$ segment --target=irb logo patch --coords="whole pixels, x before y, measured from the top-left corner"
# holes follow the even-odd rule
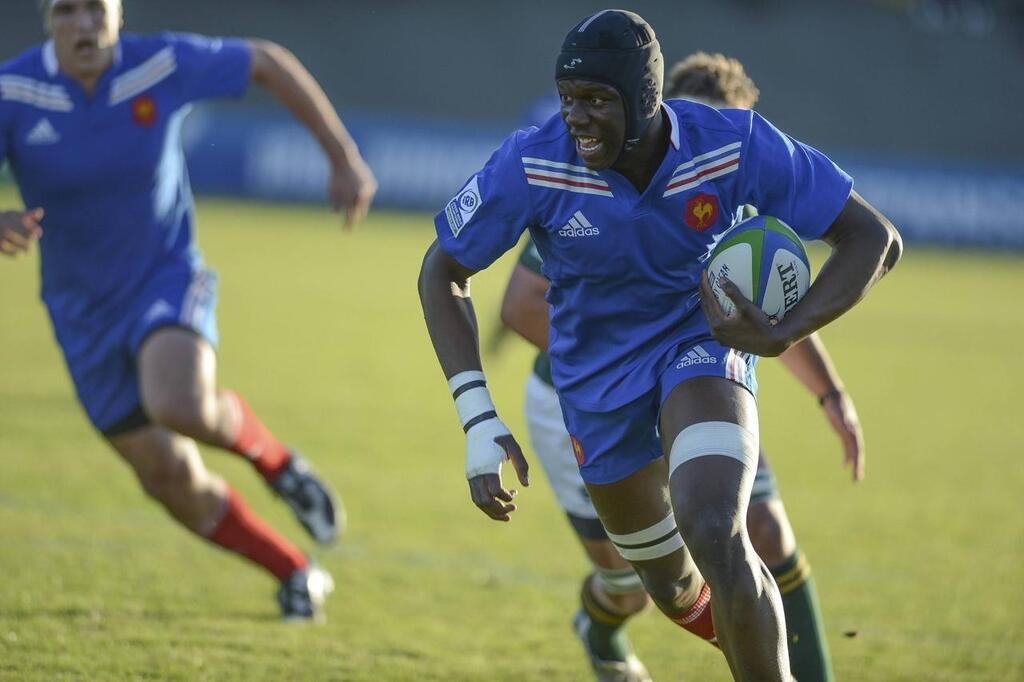
[[[482,202],[478,187],[478,179],[475,175],[467,184],[446,206],[445,213],[450,229],[454,237],[458,236],[464,226],[470,221]]]

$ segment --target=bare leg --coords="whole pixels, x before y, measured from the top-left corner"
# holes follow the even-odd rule
[[[716,633],[736,680],[790,680],[788,655],[784,643],[784,623],[780,597],[772,577],[753,549],[747,531],[745,520],[754,471],[732,456],[706,455],[684,461],[672,474],[670,484],[672,499],[681,532],[701,573],[707,580],[714,596],[712,606]],[[706,422],[726,422],[740,425],[756,435],[758,426],[755,400],[745,389],[730,381],[715,377],[697,377],[677,386],[662,407],[661,430],[664,450],[669,453],[677,436],[690,425]]]
[[[223,480],[206,469],[194,441],[159,426],[149,426],[128,433],[111,437],[110,444],[132,468],[145,492],[164,507],[173,518],[190,530],[204,536],[208,535],[220,519],[227,500],[227,486]]]
[[[606,590],[600,581],[591,581],[591,592],[597,602],[603,607],[615,613],[626,615],[632,615],[638,613],[648,606],[651,600],[644,589],[624,592]],[[631,564],[621,556],[609,540],[593,540],[580,538],[586,553],[591,562],[596,568],[612,571],[632,570]]]
[[[622,558],[606,534],[588,497],[564,423],[561,409],[555,389],[535,375],[527,383],[524,410],[532,444],[538,460],[544,467],[549,482],[594,570],[583,581],[580,593],[580,607],[573,616],[573,625],[598,680],[617,680],[621,682],[649,682],[650,675],[634,653],[624,628],[629,618],[643,610],[650,601],[639,577],[628,562]]]
[[[140,389],[144,409],[151,419],[173,431],[207,444],[226,449],[231,449],[239,427],[239,414],[226,394],[216,390],[216,356],[208,341],[190,331],[173,327],[158,329],[145,341],[138,354]]]
[[[277,533],[252,512],[242,498],[222,479],[206,469],[194,441],[160,426],[148,426],[109,438],[110,444],[132,468],[145,492],[164,507],[174,519],[190,530],[203,538],[241,555],[266,569],[279,580],[284,580],[297,571],[306,567],[307,561],[299,549]]]
[[[605,485],[587,484],[588,491],[606,529],[613,535],[629,535],[655,526],[672,514],[666,483],[667,470],[663,460],[656,460],[621,481]],[[629,561],[640,576],[649,595],[659,609],[671,618],[681,618],[696,601],[704,582],[686,548],[680,546],[657,558]]]
[[[772,573],[781,595],[786,621],[786,637],[792,673],[798,680],[810,682],[831,682],[834,678],[817,592],[809,564],[803,554],[799,552],[793,530],[781,499],[769,498],[751,504],[747,514],[747,523],[752,545]],[[759,475],[769,468],[763,453],[759,462]]]
[[[795,537],[782,501],[777,499],[771,499],[750,506],[747,515],[747,524],[751,542],[759,557],[767,566],[777,566],[793,555],[796,550]]]
[[[141,398],[144,410],[153,421],[170,430],[245,457],[288,505],[306,530],[320,543],[329,543],[335,539],[344,525],[344,510],[329,488],[314,474],[302,458],[294,455],[267,429],[238,394],[216,388],[216,356],[208,341],[188,330],[168,326],[153,332],[142,345],[137,358]]]

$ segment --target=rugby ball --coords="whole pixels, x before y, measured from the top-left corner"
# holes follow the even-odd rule
[[[760,215],[738,222],[727,230],[711,252],[707,266],[709,281],[716,298],[727,315],[731,315],[736,307],[721,288],[720,279],[724,276],[734,283],[742,293],[765,313],[773,323],[782,319],[805,294],[810,284],[810,266],[802,241],[790,227],[777,218]]]

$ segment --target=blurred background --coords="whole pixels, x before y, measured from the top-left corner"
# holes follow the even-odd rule
[[[270,38],[293,50],[327,89],[380,181],[380,194],[365,224],[349,235],[323,205],[328,169],[309,135],[255,88],[243,101],[202,104],[188,119],[186,140],[203,252],[219,273],[220,381],[246,395],[274,431],[300,448],[346,499],[351,529],[337,546],[309,550],[339,583],[324,628],[283,627],[275,611],[272,579],[175,528],[88,424],[79,406],[38,294],[38,253],[0,265],[0,680],[335,680],[381,682],[509,680],[535,682],[593,679],[569,623],[588,566],[536,463],[512,524],[490,523],[468,500],[463,470],[464,440],[423,326],[414,279],[433,233],[429,220],[541,98],[551,95],[554,56],[567,29],[602,5],[577,0],[500,2],[288,0],[124,0],[127,31],[174,30]],[[841,448],[811,395],[771,359],[758,364],[762,441],[773,462],[802,549],[814,568],[838,680],[887,682],[1024,680],[1024,510],[1016,500],[1024,488],[1024,420],[1019,418],[1024,284],[1024,2],[1004,0],[637,0],[628,4],[655,26],[668,64],[698,49],[738,57],[762,91],[758,109],[780,128],[824,150],[854,175],[859,192],[893,219],[908,243],[904,259],[868,299],[822,331],[865,426],[868,478],[855,486],[841,466]],[[651,612],[630,623],[631,636],[656,680],[728,680],[721,655]],[[484,361],[498,412],[525,445],[521,391],[535,351],[510,337]],[[206,447],[203,457],[289,538],[304,536],[246,463]],[[45,38],[34,0],[0,0],[0,61]],[[497,311],[515,252],[474,278],[473,294],[485,342],[497,337]],[[21,206],[0,169],[0,210]],[[821,265],[826,249],[811,247],[812,263]]]
[[[948,244],[1024,248],[1024,136],[1018,134],[1024,91],[1024,3],[1013,0],[639,0],[630,5],[655,27],[668,64],[695,50],[718,51],[740,59],[762,91],[758,109],[783,130],[828,152],[854,175],[860,191],[895,221],[909,239]],[[567,28],[600,5],[578,0],[522,0],[512,3],[394,0],[351,2],[340,0],[248,0],[240,2],[125,0],[126,29],[140,32],[169,29],[271,38],[291,48],[319,79],[348,122],[381,183],[378,205],[434,210],[452,195],[509,131],[522,125],[531,102],[552,90],[553,57]],[[316,145],[285,114],[254,97],[241,106],[206,106],[191,117],[187,144],[196,192],[284,199],[321,200],[327,167]],[[43,38],[34,1],[5,2],[0,38],[6,56]]]

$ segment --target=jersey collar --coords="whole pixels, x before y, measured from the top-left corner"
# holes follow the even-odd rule
[[[49,39],[44,45],[42,51],[42,59],[45,70],[49,77],[53,78],[57,76],[59,72],[59,63],[56,54],[53,39]],[[120,65],[122,58],[122,49],[121,42],[118,41],[114,49],[112,66],[116,67]]]
[[[55,47],[52,39],[46,42],[42,51],[42,56],[44,67],[48,75],[52,78],[58,74],[59,70],[59,66],[55,51]]]
[[[680,150],[680,138],[679,125],[676,113],[663,101],[661,104],[662,109],[668,116],[670,127],[670,141],[675,150]]]

